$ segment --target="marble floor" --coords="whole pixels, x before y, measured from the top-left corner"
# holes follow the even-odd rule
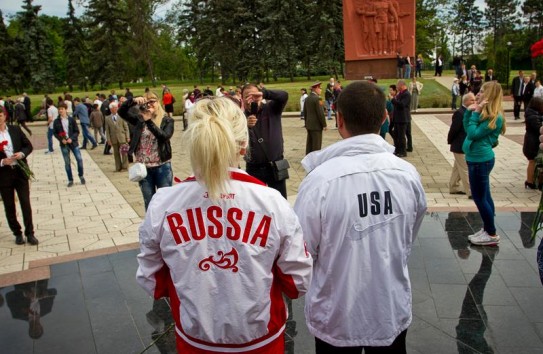
[[[530,226],[535,213],[499,212],[496,218],[497,227],[502,239],[499,247],[485,247],[469,246],[466,236],[481,227],[478,213],[448,212],[427,213],[413,249],[409,264],[413,291],[413,321],[407,333],[408,353],[543,353],[543,288],[537,274],[535,261],[537,245],[530,235]],[[6,287],[0,289],[0,351],[7,354],[30,353],[140,353],[148,347],[147,353],[175,353],[175,343],[169,306],[165,299],[155,301],[139,288],[135,280],[137,250],[129,250],[82,260],[52,264],[50,278]],[[305,324],[303,309],[304,298],[292,301],[292,317],[287,326],[285,354],[314,353],[314,341]],[[30,322],[28,313],[32,303],[39,304],[40,316]]]

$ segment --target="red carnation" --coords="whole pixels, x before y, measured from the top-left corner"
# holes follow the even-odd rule
[[[7,146],[8,142],[7,140],[0,142],[0,152],[3,152],[4,151],[4,147]]]

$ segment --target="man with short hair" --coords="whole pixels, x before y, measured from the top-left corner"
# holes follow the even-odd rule
[[[59,116],[54,120],[53,125],[54,135],[60,143],[60,149],[62,153],[65,164],[65,169],[67,174],[68,182],[67,187],[72,187],[74,184],[70,156],[71,151],[77,161],[78,175],[83,186],[87,183],[84,177],[84,172],[83,161],[78,142],[79,130],[75,119],[67,114],[67,105],[61,102],[58,106]]]
[[[453,113],[451,126],[448,134],[447,141],[450,146],[450,150],[454,156],[454,162],[449,184],[449,193],[452,194],[467,195],[471,200],[471,193],[468,175],[468,168],[462,146],[466,137],[466,133],[463,124],[463,117],[467,107],[475,103],[475,95],[472,93],[467,93],[462,98],[462,104],[460,108]],[[462,184],[463,188],[460,188],[460,181]]]
[[[21,245],[25,243],[21,226],[17,219],[17,215],[15,201],[15,193],[16,191],[21,207],[24,224],[24,233],[30,245],[36,245],[39,243],[34,234],[30,196],[29,178],[18,165],[18,161],[26,162],[26,158],[33,150],[32,144],[18,125],[6,125],[7,118],[4,108],[0,108],[0,195],[4,205],[4,209],[8,225],[15,237],[15,243]]]
[[[524,75],[522,70],[520,70],[517,77],[512,80],[512,86],[511,93],[514,99],[514,119],[516,120],[520,119],[520,108],[522,104],[522,101],[524,89]]]
[[[48,154],[54,152],[53,143],[53,137],[54,133],[53,128],[53,121],[57,118],[59,114],[58,110],[55,106],[53,101],[51,98],[47,98],[46,101],[46,111],[48,126],[47,136],[48,142],[48,150],[44,153]]]
[[[419,175],[414,166],[392,154],[394,148],[378,135],[381,125],[386,117],[384,93],[380,87],[367,81],[354,81],[342,91],[337,102],[338,131],[343,140],[317,152],[307,155],[301,163],[308,174],[301,184],[294,208],[300,220],[308,251],[314,258],[313,279],[305,300],[306,323],[311,334],[315,336],[317,354],[332,353],[354,353],[369,352],[406,353],[406,332],[412,320],[411,285],[407,266],[411,249],[426,211],[426,199]]]
[[[327,112],[327,118],[328,120],[332,120],[332,108],[334,101],[334,90],[335,82],[334,78],[330,78],[330,80],[326,87],[325,96],[325,100]]]
[[[327,125],[320,96],[321,92],[321,83],[317,82],[311,86],[311,92],[304,102],[304,112],[305,126],[307,131],[306,148],[306,155],[313,151],[320,150],[322,146],[322,134],[323,130],[326,130]]]
[[[488,69],[485,75],[485,77],[484,81],[487,82],[496,80],[496,78],[493,73],[493,69]]]
[[[122,144],[126,144],[130,142],[130,131],[127,122],[117,114],[118,108],[118,103],[114,101],[109,104],[111,114],[105,118],[105,123],[107,140],[106,144],[112,146],[116,169],[114,170],[119,173],[122,169],[128,170],[128,158],[127,154],[120,154],[120,147]]]
[[[82,146],[81,149],[86,149],[88,140],[92,145],[91,151],[97,147],[97,142],[89,131],[90,123],[89,113],[87,107],[82,103],[80,98],[76,97],[74,100],[75,108],[73,114],[74,114],[74,118],[78,118],[80,122],[83,138]]]
[[[404,80],[398,80],[396,87],[398,91],[395,97],[391,99],[393,106],[394,144],[396,148],[395,153],[398,157],[407,157],[407,148],[406,135],[408,132],[408,125],[411,121],[410,108],[411,97],[407,89],[407,86]]]

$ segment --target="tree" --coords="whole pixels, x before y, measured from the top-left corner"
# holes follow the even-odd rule
[[[23,11],[16,14],[19,18],[22,31],[18,32],[17,44],[20,51],[22,52],[20,57],[23,67],[19,66],[20,77],[23,87],[30,87],[36,92],[52,92],[55,86],[54,73],[52,60],[54,52],[50,43],[47,38],[45,27],[38,17],[41,6],[33,6],[33,0],[24,0]]]
[[[454,35],[458,37],[457,47],[453,42],[454,49],[458,49],[460,55],[462,56],[466,54],[473,55],[475,52],[475,45],[479,43],[475,39],[482,26],[483,14],[481,10],[475,5],[475,0],[459,0],[453,4],[452,8],[455,15],[452,18],[451,28]]]
[[[70,91],[73,91],[73,85],[77,84],[87,92],[87,70],[90,58],[88,49],[86,45],[87,41],[85,34],[84,35],[81,22],[75,15],[75,10],[72,3],[72,0],[68,0],[68,16],[64,22],[64,47],[64,52],[67,64],[66,67],[66,81]]]
[[[90,49],[89,54],[93,59],[90,63],[90,80],[91,86],[95,83],[99,83],[103,88],[113,82],[118,82],[121,89],[125,76],[124,61],[130,57],[127,48],[127,43],[130,39],[127,31],[128,25],[125,14],[128,13],[125,2],[121,0],[89,0],[85,14],[88,19],[89,39]]]
[[[14,44],[13,39],[8,35],[7,29],[5,25],[2,11],[0,9],[0,38],[2,38],[2,41],[0,49],[0,90],[5,91],[11,88],[14,88],[16,83],[14,79],[11,60],[13,55],[15,55]]]
[[[496,50],[498,45],[504,45],[499,41],[518,24],[517,17],[517,9],[519,5],[519,0],[485,0],[487,7],[485,11],[485,17],[490,28],[493,38],[493,44],[492,53],[495,58]]]

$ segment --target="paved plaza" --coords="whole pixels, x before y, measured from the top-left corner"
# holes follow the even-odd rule
[[[138,185],[128,181],[127,172],[116,172],[112,155],[102,155],[103,147],[82,151],[87,184],[68,188],[62,157],[56,143],[54,154],[45,154],[46,128],[43,123],[35,123],[31,140],[35,149],[28,161],[37,177],[31,185],[31,199],[38,246],[16,246],[1,209],[0,229],[0,353],[139,353],[171,325],[166,302],[151,300],[135,283],[138,227],[144,215],[143,200]],[[469,247],[466,236],[481,226],[474,202],[463,195],[450,195],[448,185],[453,159],[446,142],[452,111],[445,109],[421,109],[413,118],[414,151],[405,159],[417,167],[426,192],[429,209],[409,263],[413,287],[414,319],[407,336],[409,353],[543,353],[543,288],[537,277],[535,258],[537,240],[530,240],[530,226],[541,195],[539,191],[525,190],[526,160],[522,153],[523,120],[514,121],[511,112],[506,112],[507,132],[496,149],[496,164],[491,176],[492,191],[497,211],[497,226],[503,242],[498,247]],[[298,186],[306,174],[300,163],[304,156],[306,132],[297,112],[283,116],[285,154],[291,165],[290,178],[287,185],[290,202],[295,202]],[[39,287],[47,299],[47,313],[42,309],[43,336],[37,340],[29,337],[28,322],[15,316],[17,306],[12,294]],[[304,324],[302,299],[293,302],[293,319],[289,323],[287,353],[314,353],[313,340]],[[174,175],[184,180],[191,172],[181,124],[178,120],[172,142]],[[147,352],[168,353],[173,351],[171,331]],[[329,129],[324,132],[323,145],[327,146],[341,139],[329,120]],[[439,78],[446,87],[452,78]],[[505,102],[505,109],[511,109],[511,102]]]

